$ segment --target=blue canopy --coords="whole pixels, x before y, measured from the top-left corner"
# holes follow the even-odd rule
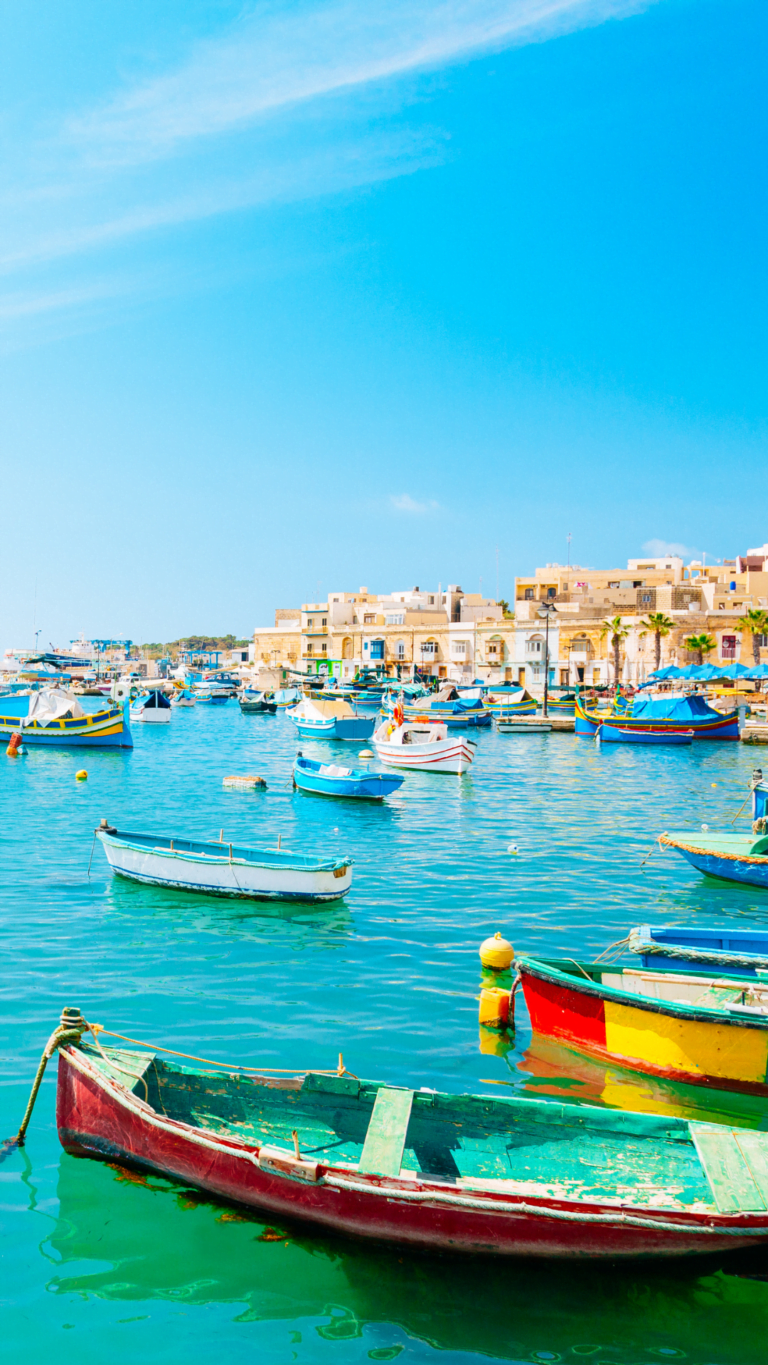
[[[649,675],[648,682],[664,681],[681,677],[682,670],[676,666],[670,665],[655,671]]]
[[[722,670],[710,664],[701,664],[703,665],[694,666],[686,670],[691,680],[700,681],[710,681],[722,676]]]
[[[689,721],[707,719],[722,719],[721,713],[710,707],[701,695],[693,695],[683,698],[671,698],[640,696],[635,697],[632,713],[633,717],[649,721],[660,720]]]

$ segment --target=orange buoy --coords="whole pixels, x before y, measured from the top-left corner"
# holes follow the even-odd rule
[[[13,732],[10,737],[9,743],[6,750],[6,754],[13,757],[18,756],[22,743],[23,735],[19,732]]]

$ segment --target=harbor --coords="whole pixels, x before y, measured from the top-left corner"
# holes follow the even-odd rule
[[[410,771],[384,801],[320,799],[292,785],[296,747],[320,769],[376,768],[358,757],[363,741],[300,738],[286,713],[252,717],[232,704],[177,710],[170,725],[135,727],[133,749],[89,752],[87,781],[76,784],[77,750],[30,748],[21,759],[7,759],[1,799],[17,813],[7,851],[6,931],[14,989],[5,996],[9,1019],[22,1011],[25,1029],[7,1076],[6,1113],[22,1114],[42,1041],[67,1001],[104,1027],[96,1041],[123,1069],[137,1066],[136,1038],[172,1066],[174,1052],[280,1074],[337,1073],[380,1079],[396,1094],[422,1091],[587,1105],[626,1115],[651,1113],[691,1125],[727,1124],[753,1133],[766,1125],[768,1100],[760,1093],[719,1092],[623,1070],[605,1058],[587,1058],[533,1030],[520,996],[511,1031],[478,1024],[479,941],[503,929],[521,956],[592,961],[639,923],[768,926],[761,890],[710,880],[652,842],[660,829],[726,825],[749,795],[754,751],[735,742],[615,752],[573,733],[517,735],[473,726],[476,760],[464,775]],[[169,1243],[185,1244],[192,1226],[197,1250],[161,1271],[153,1259],[151,1228],[131,1281],[131,1297],[150,1279],[162,1314],[192,1273],[208,1285],[189,1293],[216,1312],[236,1298],[263,1315],[275,1256],[287,1252],[305,1283],[301,1311],[330,1332],[341,1321],[367,1337],[388,1288],[370,1296],[383,1250],[339,1240],[320,1225],[297,1234],[290,1208],[233,1214],[209,1196],[190,1197],[156,1175],[136,1181],[120,1167],[61,1154],[53,1109],[55,1070],[52,1063],[37,1102],[27,1142],[3,1166],[14,1181],[27,1168],[38,1200],[61,1208],[49,1234],[62,1259],[56,1276],[65,1285],[72,1255],[81,1292],[119,1306],[127,1294],[124,1271],[90,1263],[84,1239],[116,1241],[115,1216],[143,1243],[143,1219],[161,1217]],[[252,847],[354,859],[354,878],[342,898],[321,904],[215,896],[111,874],[96,832],[107,812],[109,828],[172,831],[225,848],[217,864],[228,868],[230,848]],[[533,1272],[524,1260],[506,1265],[504,1291],[518,1297],[517,1339],[555,1353],[584,1337],[567,1305],[579,1264],[551,1261],[546,1272],[549,1300],[562,1306],[548,1327],[525,1302]],[[447,1283],[464,1306],[479,1293],[485,1339],[498,1352],[506,1315],[494,1301],[495,1271],[480,1292],[475,1274],[421,1260],[422,1291],[439,1306]],[[613,1268],[610,1303],[595,1300],[602,1321],[621,1310],[624,1338],[642,1330],[629,1304],[655,1283],[655,1270]],[[675,1306],[699,1284],[700,1274],[690,1262],[676,1277],[653,1333],[661,1344],[682,1351]],[[222,1252],[222,1231],[241,1247],[243,1231],[261,1241],[259,1286],[244,1290],[233,1249]],[[445,1349],[462,1349],[466,1325],[439,1307],[429,1321]],[[738,1256],[722,1249],[723,1313],[744,1282]],[[259,786],[227,787],[222,778],[239,771],[260,773]],[[751,1328],[731,1329],[734,1361]],[[418,1340],[420,1329],[405,1307],[401,1329]],[[276,1141],[277,1164],[291,1153],[290,1134]],[[342,1288],[337,1267],[356,1268]],[[331,1283],[336,1307],[323,1317]]]
[[[3,1360],[88,1365],[660,1365],[764,1365],[768,1335],[768,762],[768,588],[764,139],[768,10],[752,0],[472,0],[472,4],[196,0],[162,5],[9,5],[3,30],[2,435],[5,511],[0,549],[0,774]]]

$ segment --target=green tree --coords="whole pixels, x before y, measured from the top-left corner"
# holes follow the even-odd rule
[[[624,624],[620,615],[604,620],[600,631],[601,639],[610,636],[611,648],[613,652],[614,670],[614,686],[618,691],[620,680],[619,676],[620,668],[620,648],[622,641],[630,634],[630,628]]]
[[[740,633],[747,632],[751,633],[753,658],[755,665],[760,664],[760,644],[759,637],[768,633],[768,611],[757,609],[749,609],[743,615],[740,621],[735,628]]]
[[[697,634],[686,637],[685,642],[688,651],[696,654],[696,661],[698,665],[702,664],[705,656],[716,649],[716,642],[713,636],[706,633]]]
[[[661,644],[662,638],[668,636],[676,623],[662,612],[652,613],[639,624],[644,631],[653,633],[655,648],[655,670],[660,669],[661,657]]]

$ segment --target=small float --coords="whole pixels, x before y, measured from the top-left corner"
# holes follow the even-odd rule
[[[265,900],[320,902],[338,900],[348,892],[352,879],[352,858],[317,859],[279,849],[256,849],[222,842],[206,842],[119,831],[103,822],[95,832],[102,844],[112,872],[135,881],[209,894]]]
[[[293,778],[295,786],[303,791],[329,796],[355,798],[371,800],[381,800],[401,787],[405,779],[391,774],[371,772],[365,769],[354,769],[333,764],[317,762],[298,754],[294,765]]]
[[[691,1255],[766,1243],[768,1233],[768,1134],[658,1114],[626,1112],[544,1098],[442,1093],[429,1088],[417,1090],[362,1080],[346,1072],[340,1057],[338,1069],[260,1074],[259,1069],[200,1059],[179,1063],[173,1050],[132,1041],[118,1048],[105,1041],[111,1032],[99,1026],[98,1047],[83,1041],[90,1025],[72,1008],[46,1047],[46,1056],[59,1049],[57,1124],[60,1143],[69,1154],[138,1166],[228,1201],[345,1234],[419,1248],[464,1253],[580,1258]]]

